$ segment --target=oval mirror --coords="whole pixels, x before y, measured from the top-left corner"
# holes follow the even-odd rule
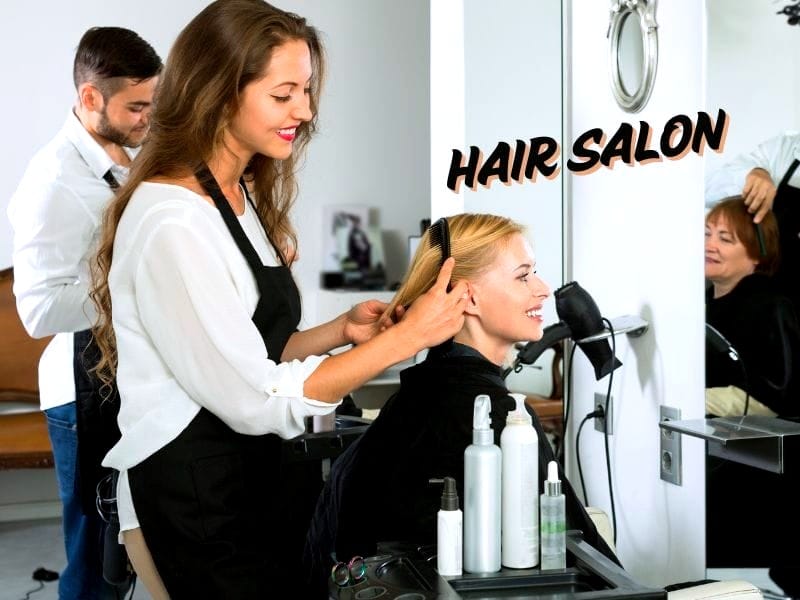
[[[609,28],[611,81],[613,94],[619,106],[628,112],[638,112],[645,106],[651,94],[656,75],[658,44],[655,17],[656,0],[622,0],[612,2]]]

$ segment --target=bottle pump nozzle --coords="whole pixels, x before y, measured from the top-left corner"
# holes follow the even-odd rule
[[[508,393],[515,400],[516,404],[515,410],[509,412],[507,416],[507,423],[514,423],[531,424],[532,420],[525,406],[526,395],[519,393]]]
[[[444,480],[443,492],[441,498],[441,502],[440,506],[441,510],[450,511],[459,510],[459,500],[456,487],[456,480],[452,477],[445,477]]]
[[[481,394],[476,397],[474,402],[473,425],[473,443],[480,445],[492,444],[494,440],[492,430],[490,424],[490,419],[489,415],[491,406],[491,401],[489,395]]]

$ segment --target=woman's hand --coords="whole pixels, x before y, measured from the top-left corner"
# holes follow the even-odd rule
[[[406,312],[400,324],[409,329],[412,335],[421,342],[422,348],[428,348],[439,344],[451,338],[460,331],[464,323],[464,312],[469,293],[469,286],[464,280],[455,284],[448,293],[447,289],[455,263],[454,259],[450,257],[445,261],[433,286],[424,294],[417,299]]]
[[[769,210],[771,210],[777,190],[775,184],[767,171],[761,168],[753,168],[747,176],[743,189],[742,194],[749,212],[754,215],[753,223],[760,223]]]
[[[376,300],[368,300],[354,306],[351,310],[344,314],[343,334],[348,343],[357,344],[364,343],[380,332],[395,324],[389,316],[384,314],[389,304]],[[402,307],[398,307],[396,320],[400,319],[403,313]]]

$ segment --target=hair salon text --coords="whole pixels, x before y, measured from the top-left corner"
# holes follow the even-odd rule
[[[603,167],[613,169],[618,159],[629,165],[660,162],[665,158],[674,161],[685,156],[691,151],[702,156],[706,146],[719,153],[723,150],[730,117],[720,108],[715,122],[706,112],[699,112],[695,122],[683,113],[670,118],[661,130],[657,149],[651,148],[652,128],[646,121],[640,121],[638,129],[624,121],[609,139],[601,128],[590,129],[578,136],[572,147],[572,155],[567,161],[567,169],[577,175],[587,175]],[[470,145],[468,160],[459,149],[453,149],[447,184],[450,190],[458,192],[462,181],[473,191],[480,185],[489,188],[495,179],[509,186],[512,182],[523,183],[525,179],[535,182],[539,173],[549,180],[557,177],[561,169],[559,162],[561,148],[554,138],[547,137],[534,137],[527,142],[517,139],[513,148],[509,143],[501,141],[484,161],[482,149]]]

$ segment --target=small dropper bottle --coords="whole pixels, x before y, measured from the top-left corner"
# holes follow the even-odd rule
[[[551,460],[548,464],[548,477],[544,484],[544,492],[540,497],[540,503],[541,521],[540,525],[541,541],[541,559],[540,570],[562,569],[566,568],[566,545],[565,498],[561,489],[561,482],[558,476],[558,464]]]

